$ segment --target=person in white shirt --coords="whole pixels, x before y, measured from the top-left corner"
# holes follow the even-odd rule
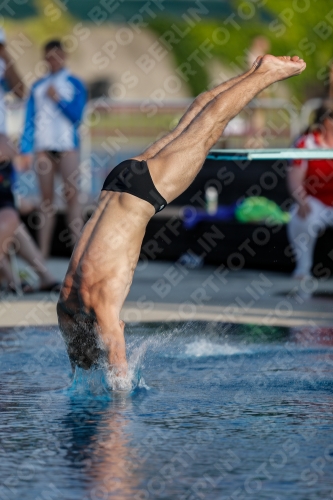
[[[45,76],[33,84],[27,104],[25,123],[20,145],[21,157],[20,163],[21,169],[28,169],[31,165],[35,154],[35,168],[39,181],[42,198],[41,207],[43,226],[39,233],[39,242],[42,253],[45,257],[49,255],[54,223],[55,210],[53,206],[54,190],[54,172],[59,171],[63,179],[64,195],[66,201],[68,214],[68,225],[72,234],[73,244],[82,227],[82,219],[78,196],[79,160],[79,135],[78,130],[86,102],[87,96],[86,90],[82,82],[70,73],[65,66],[66,60],[66,54],[59,40],[54,40],[47,43],[44,48],[44,56],[50,70]]]

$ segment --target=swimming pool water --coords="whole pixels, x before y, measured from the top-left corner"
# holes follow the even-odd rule
[[[73,382],[63,341],[56,328],[0,329],[0,499],[40,500],[151,499],[194,500],[287,499],[298,500],[333,499],[333,331],[328,329],[289,329],[193,322],[185,324],[128,325],[126,329],[129,356],[133,372],[133,390],[129,392],[110,391],[101,372],[78,372]]]

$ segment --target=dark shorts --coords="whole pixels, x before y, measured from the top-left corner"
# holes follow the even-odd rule
[[[64,154],[64,152],[63,151],[49,150],[44,152],[50,157],[50,159],[56,162],[59,162]]]
[[[16,210],[15,202],[13,194],[11,190],[7,192],[2,192],[0,188],[0,210],[4,208],[12,208]]]
[[[122,162],[115,167],[108,175],[103,185],[102,190],[117,192],[125,192],[144,200],[150,203],[155,208],[155,212],[159,212],[167,205],[166,201],[158,191],[155,186],[149,171],[148,165],[146,161],[140,161],[131,159]]]
[[[0,162],[0,209],[5,208],[15,208],[15,202],[11,187],[12,183],[13,169],[11,162]]]

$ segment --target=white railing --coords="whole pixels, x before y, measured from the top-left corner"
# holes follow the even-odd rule
[[[104,172],[93,173],[92,163],[95,154],[102,153],[106,157],[105,172],[113,166],[123,151],[125,157],[128,152],[139,152],[156,139],[174,127],[192,100],[167,101],[163,103],[156,101],[146,101],[116,102],[109,99],[100,98],[88,102],[85,112],[82,128],[81,155],[81,167],[82,178],[81,189],[84,194],[91,194],[94,175],[104,176]],[[271,148],[285,148],[291,145],[302,129],[306,127],[314,110],[320,106],[322,99],[313,99],[305,103],[299,113],[287,99],[273,98],[257,98],[250,103],[235,120],[230,123],[218,144],[222,148],[240,148],[249,147],[246,142],[256,134],[262,134],[263,144],[257,147]],[[21,134],[24,117],[24,103],[17,101],[9,101],[8,106],[8,115],[7,122],[9,135],[17,140]],[[262,128],[254,132],[253,115],[260,110],[265,123]]]

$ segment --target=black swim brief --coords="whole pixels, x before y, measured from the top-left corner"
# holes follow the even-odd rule
[[[115,167],[108,175],[103,185],[102,190],[117,192],[125,192],[149,202],[155,209],[156,213],[162,210],[167,205],[166,201],[157,190],[154,184],[150,174],[147,162],[143,160],[141,161],[131,159],[122,162]]]

